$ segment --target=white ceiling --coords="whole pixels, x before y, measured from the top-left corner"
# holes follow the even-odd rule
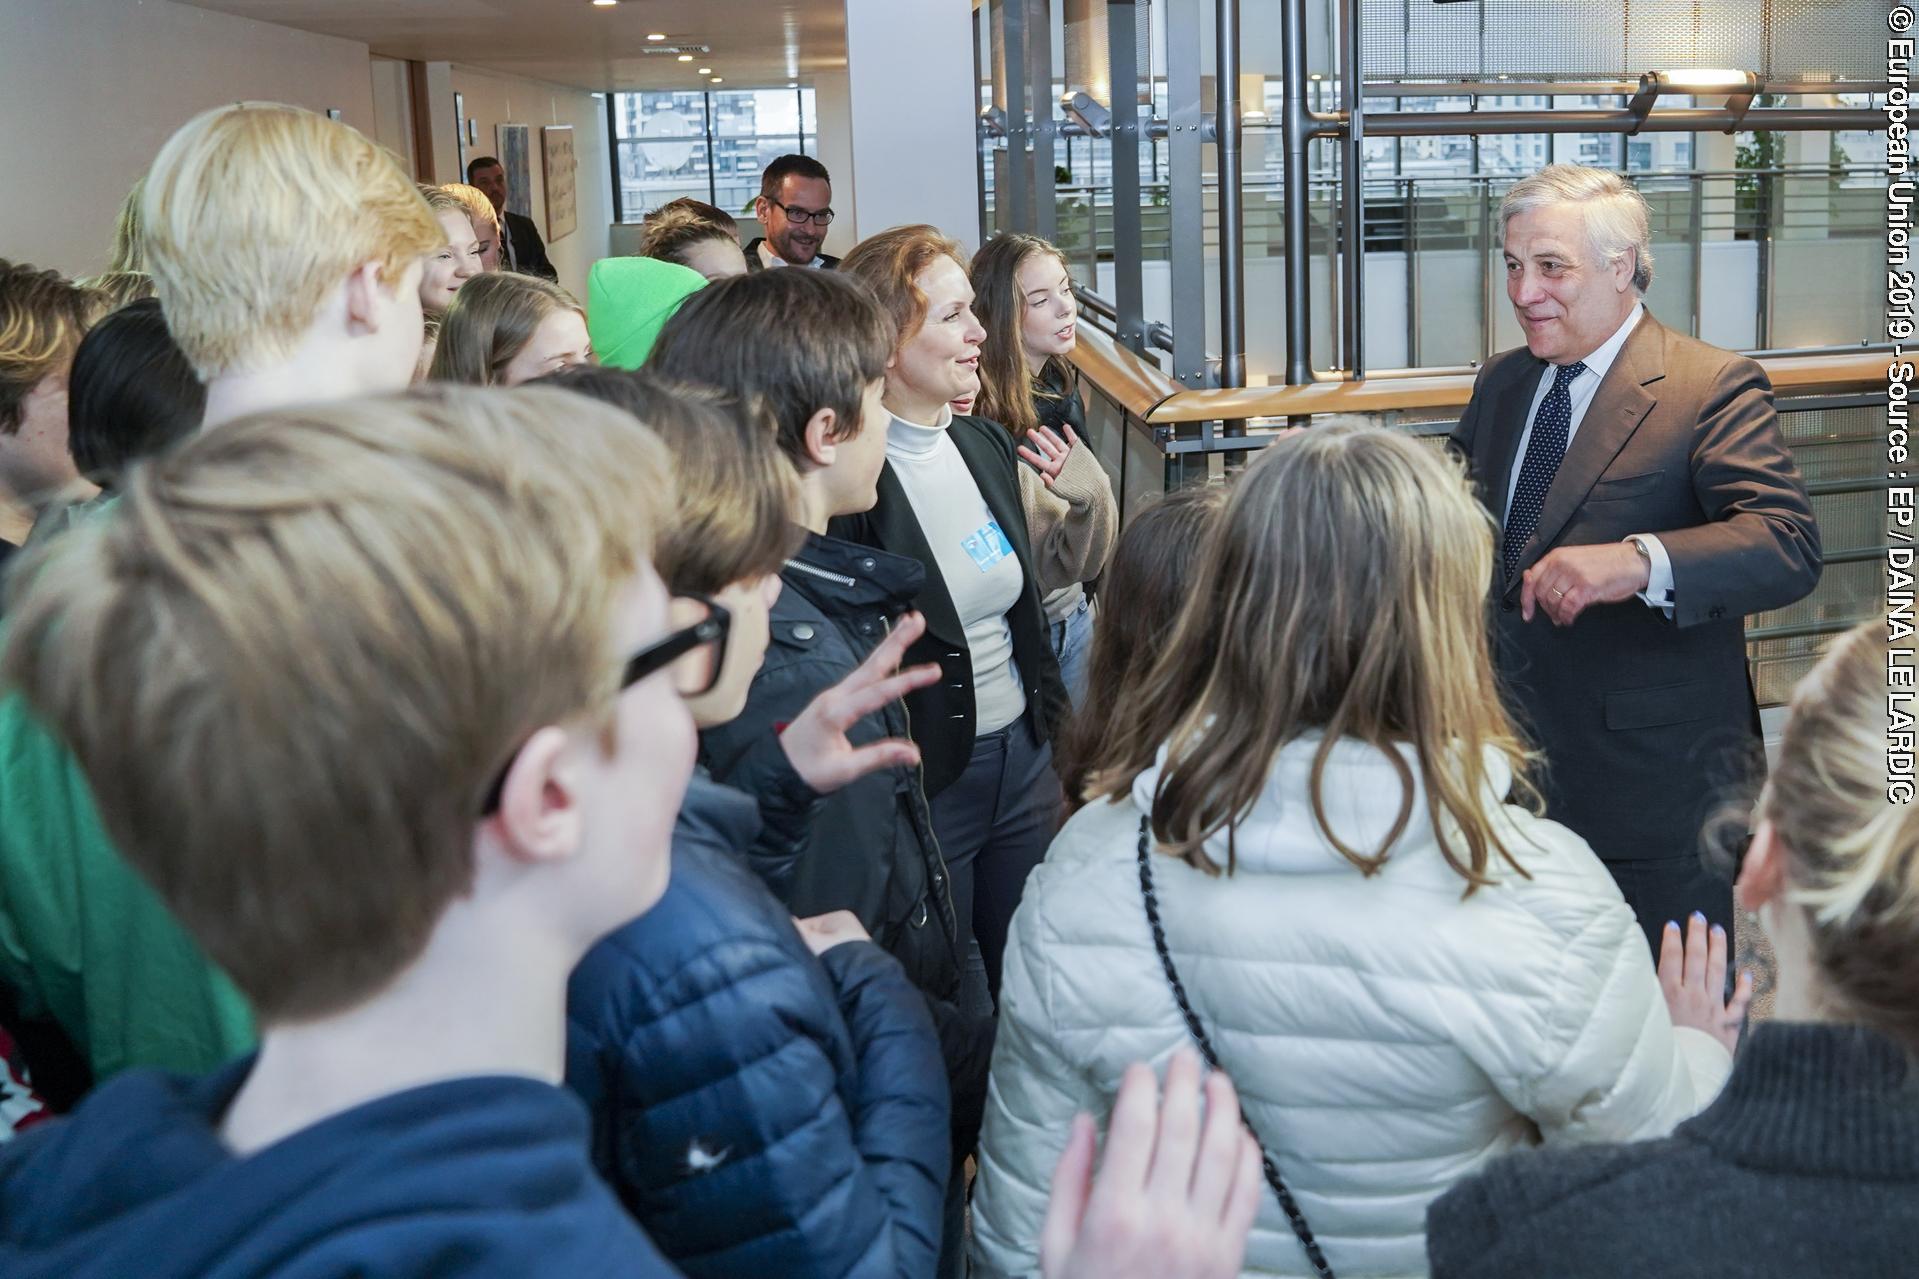
[[[696,70],[708,66],[731,87],[761,87],[808,81],[814,72],[845,68],[844,0],[623,0],[611,7],[593,6],[586,0],[185,0],[199,7],[368,43],[374,53],[404,59],[456,62],[595,90],[699,88],[705,81]],[[653,32],[666,34],[665,44],[708,44],[712,52],[686,64],[669,55],[643,54]]]

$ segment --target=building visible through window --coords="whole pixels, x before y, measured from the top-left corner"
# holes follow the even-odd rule
[[[685,195],[705,200],[738,216],[750,213],[763,167],[780,154],[817,152],[817,112],[812,88],[673,92],[615,93],[612,111],[615,141],[614,164],[620,221],[637,222],[651,209]]]

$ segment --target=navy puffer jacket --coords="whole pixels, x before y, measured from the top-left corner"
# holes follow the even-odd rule
[[[947,1082],[926,1002],[893,959],[871,942],[844,943],[814,958],[783,908],[746,866],[746,856],[770,856],[755,799],[696,773],[675,828],[671,886],[656,907],[600,942],[575,971],[569,986],[567,1082],[593,1110],[593,1161],[664,1254],[697,1279],[930,1275],[936,1268],[949,1149]],[[805,828],[769,811],[773,844]]]

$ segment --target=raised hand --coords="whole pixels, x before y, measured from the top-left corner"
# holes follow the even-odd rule
[[[1753,990],[1751,974],[1742,972],[1730,1000],[1724,997],[1729,945],[1725,928],[1715,924],[1708,930],[1704,915],[1696,912],[1689,919],[1683,944],[1680,924],[1670,921],[1663,930],[1657,973],[1675,1026],[1690,1026],[1715,1036],[1731,1053],[1736,1047]]]
[[[1056,1170],[1039,1245],[1043,1279],[1228,1279],[1237,1276],[1263,1188],[1258,1149],[1241,1125],[1236,1093],[1224,1073],[1215,1071],[1204,1080],[1205,1114],[1201,1119],[1199,1061],[1189,1050],[1180,1050],[1168,1067],[1163,1105],[1150,1067],[1138,1063],[1127,1070],[1114,1106],[1097,1182],[1093,1178],[1094,1125],[1088,1115],[1078,1115]]]
[[[846,731],[864,717],[908,693],[937,681],[941,671],[936,663],[901,671],[896,670],[907,649],[925,630],[924,618],[914,613],[905,615],[859,667],[838,684],[818,694],[780,735],[780,742],[795,771],[816,793],[830,793],[865,775],[888,767],[916,765],[921,757],[917,746],[909,740],[889,739],[854,748]]]
[[[1067,461],[1070,451],[1078,442],[1070,426],[1063,426],[1064,438],[1045,426],[1026,433],[1031,446],[1020,446],[1017,451],[1019,456],[1036,468],[1047,488],[1052,488],[1055,480]]]

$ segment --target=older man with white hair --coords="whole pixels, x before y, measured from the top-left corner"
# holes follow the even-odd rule
[[[1453,438],[1501,530],[1492,587],[1495,657],[1522,719],[1545,754],[1546,813],[1585,837],[1609,867],[1657,952],[1674,922],[1699,912],[1718,927],[1731,927],[1731,886],[1700,861],[1700,832],[1713,807],[1758,758],[1758,718],[1745,660],[1743,617],[1796,602],[1816,586],[1821,566],[1820,538],[1803,482],[1780,433],[1767,376],[1754,361],[1668,330],[1643,305],[1653,267],[1647,203],[1623,177],[1603,170],[1556,163],[1514,185],[1500,207],[1507,291],[1527,343],[1487,362]]]

